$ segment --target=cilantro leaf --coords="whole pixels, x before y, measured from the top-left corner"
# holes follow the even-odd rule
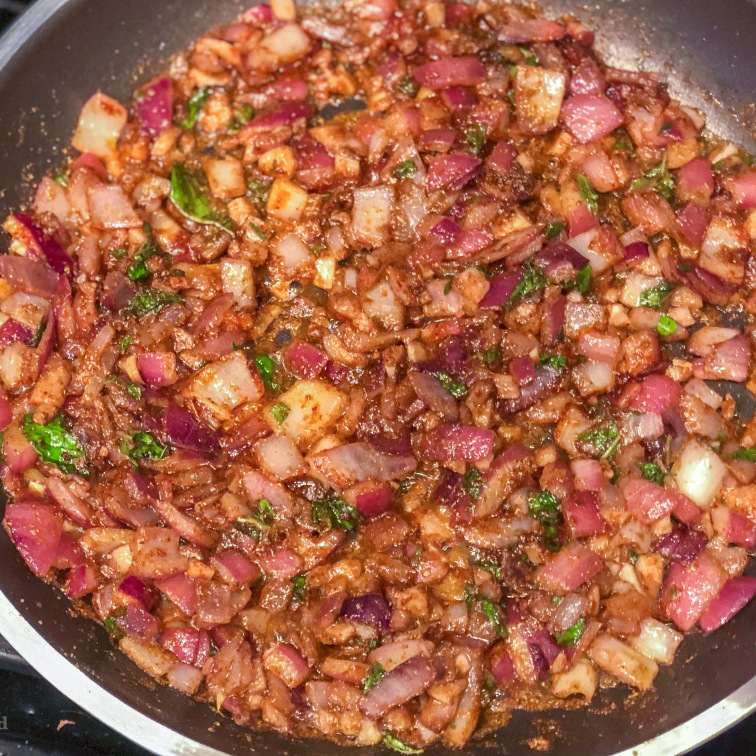
[[[130,435],[128,439],[124,438],[121,444],[121,451],[131,459],[135,463],[140,459],[160,460],[167,456],[170,451],[169,447],[163,444],[156,439],[154,435],[147,431],[137,431]]]
[[[485,124],[475,124],[466,130],[466,139],[470,152],[476,155],[479,155],[485,146],[487,135],[487,130]]]
[[[192,128],[196,123],[199,115],[212,92],[212,88],[208,87],[203,87],[196,90],[191,96],[187,103],[187,117],[177,123],[183,129],[187,130]]]
[[[382,737],[383,743],[388,747],[402,754],[413,755],[422,754],[424,750],[410,746],[389,730],[383,732]]]
[[[545,236],[547,239],[551,239],[557,236],[565,229],[566,225],[563,221],[553,221],[547,225],[544,231]]]
[[[729,458],[732,459],[743,460],[747,461],[756,462],[756,447],[743,447],[730,454]]]
[[[363,686],[363,693],[367,693],[382,679],[385,674],[385,668],[379,663],[375,663],[366,677]]]
[[[656,463],[636,462],[637,466],[639,467],[643,478],[652,482],[662,485],[664,480],[665,474],[661,468]]]
[[[548,365],[558,371],[560,371],[566,367],[568,361],[566,356],[559,354],[552,354],[544,351],[540,356],[539,365]]]
[[[477,501],[480,495],[482,487],[481,478],[482,480],[482,474],[476,467],[469,467],[464,474],[462,482],[463,487],[473,501]]]
[[[634,180],[628,188],[628,194],[640,189],[649,188],[654,190],[670,203],[674,202],[675,198],[675,185],[674,178],[666,166],[666,155],[664,160],[641,177]]]
[[[67,474],[77,474],[87,477],[89,472],[85,469],[78,469],[73,461],[80,458],[86,458],[85,450],[77,438],[71,434],[65,426],[62,416],[58,416],[45,425],[34,422],[32,413],[24,415],[22,422],[22,432],[42,460],[57,467]]]
[[[446,371],[439,371],[433,374],[441,383],[444,389],[454,397],[459,398],[466,396],[467,392],[467,388],[464,383],[457,380]]]
[[[237,519],[234,525],[235,529],[248,535],[259,541],[263,532],[269,531],[270,524],[275,518],[275,511],[270,503],[267,499],[260,499],[257,504],[257,509]]]
[[[315,524],[323,523],[327,523],[331,528],[346,531],[352,531],[359,523],[363,521],[363,516],[346,501],[335,496],[323,500],[319,500],[312,502],[312,519]]]
[[[392,170],[392,174],[395,178],[402,179],[414,176],[417,172],[417,166],[413,158],[409,158],[398,165]]]
[[[280,426],[285,421],[289,414],[291,410],[289,406],[282,402],[278,402],[272,407],[270,411],[276,421]]]
[[[297,575],[291,578],[291,580],[293,587],[292,599],[297,602],[303,602],[306,598],[307,594],[306,583],[306,577],[303,575]]]
[[[593,215],[598,213],[598,194],[594,189],[589,179],[583,174],[577,174],[575,178],[581,198]]]
[[[254,356],[254,363],[267,391],[273,392],[277,391],[279,387],[275,379],[276,363],[272,358],[266,355],[259,354]]]
[[[542,272],[528,263],[525,264],[524,275],[523,279],[509,296],[508,303],[513,304],[522,298],[527,297],[545,288],[547,284],[547,280]]]
[[[665,280],[642,292],[640,299],[640,305],[657,309],[661,309],[664,300],[675,287],[673,283]]]
[[[607,457],[611,455],[619,444],[620,438],[618,428],[614,422],[611,422],[603,428],[595,429],[578,434],[577,439],[580,441],[593,447],[597,454]]]
[[[159,312],[170,304],[183,302],[182,297],[172,292],[154,289],[144,289],[133,296],[130,302],[130,307],[134,314],[140,317],[154,312],[155,313]]]
[[[586,627],[586,622],[584,617],[580,617],[575,624],[554,636],[558,645],[573,647],[575,646],[584,632]]]
[[[507,629],[502,619],[499,608],[494,602],[486,598],[479,597],[478,600],[481,607],[497,635],[504,640],[507,636]]]
[[[662,314],[656,327],[657,332],[662,336],[665,337],[673,335],[677,330],[678,326],[677,322],[667,314]]]

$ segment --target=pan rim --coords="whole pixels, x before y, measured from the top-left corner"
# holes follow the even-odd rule
[[[5,594],[0,589],[0,632],[14,648],[42,677],[70,699],[104,724],[145,749],[160,756],[228,756],[228,753],[198,742],[136,710],[93,680],[59,652],[28,622]],[[756,710],[756,676],[741,687],[687,721],[642,743],[614,754],[614,756],[673,756],[686,753],[724,732]],[[0,36],[0,80],[15,57],[36,32],[48,24],[54,25],[56,14],[77,0],[38,0]]]

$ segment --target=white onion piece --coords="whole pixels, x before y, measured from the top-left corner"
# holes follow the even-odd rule
[[[722,402],[722,397],[712,389],[703,381],[697,378],[692,378],[684,387],[685,392],[700,399],[706,405],[714,409],[718,409]]]
[[[658,666],[655,662],[616,638],[607,634],[598,636],[588,651],[588,656],[600,667],[624,682],[642,690],[649,688],[658,673]]]
[[[568,672],[554,674],[552,680],[552,692],[559,698],[566,698],[572,695],[578,695],[589,702],[595,693],[597,682],[597,675],[594,667],[586,658],[580,658]]]
[[[299,451],[290,438],[284,435],[277,435],[262,439],[257,445],[255,450],[258,463],[265,473],[279,480],[286,480],[302,473],[304,462]]]
[[[354,234],[357,240],[372,246],[378,246],[386,241],[394,198],[393,188],[385,186],[354,189],[354,200],[352,213]]]
[[[727,472],[727,468],[718,455],[694,439],[689,439],[685,444],[672,470],[678,489],[696,503],[700,508],[708,508],[716,497]]]
[[[300,58],[307,53],[311,45],[310,39],[300,26],[293,23],[289,23],[262,38],[260,45],[282,64],[292,62]]]
[[[76,131],[72,141],[73,147],[83,153],[90,152],[102,158],[110,157],[115,152],[117,140],[128,119],[128,112],[120,103],[99,91],[87,101],[81,110]]]
[[[695,332],[688,341],[687,347],[688,351],[699,356],[708,356],[716,346],[742,334],[737,329],[711,326],[704,326]]]
[[[255,291],[253,273],[251,263],[246,260],[224,258],[220,264],[222,287],[224,293],[233,295],[236,306],[240,308],[252,307],[255,303]]]
[[[606,270],[611,266],[612,262],[596,252],[591,248],[593,244],[599,237],[600,228],[593,228],[568,240],[569,245],[575,249],[580,255],[587,259],[594,274],[600,274]]]
[[[363,309],[368,316],[374,319],[387,328],[392,329],[401,329],[404,324],[404,308],[402,304],[397,298],[387,281],[383,280],[365,294],[363,304]]]
[[[675,653],[684,636],[673,628],[653,618],[647,618],[642,621],[639,635],[630,639],[630,643],[634,648],[645,656],[660,664],[669,664],[673,662]]]
[[[620,297],[621,303],[628,307],[636,307],[640,306],[641,296],[643,292],[652,288],[664,280],[660,277],[650,277],[636,271],[632,271],[626,278]]]
[[[276,257],[281,263],[285,271],[290,272],[296,271],[297,269],[311,264],[313,260],[311,252],[301,239],[293,234],[289,234],[281,239],[276,248]]]

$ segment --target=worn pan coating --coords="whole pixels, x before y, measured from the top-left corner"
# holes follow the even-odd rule
[[[29,198],[30,187],[46,170],[61,161],[81,105],[98,87],[127,101],[135,78],[156,73],[166,57],[212,26],[232,18],[246,3],[234,0],[40,0],[0,42],[0,216]],[[2,531],[0,545],[0,632],[50,682],[102,721],[157,754],[190,756],[237,754],[345,755],[356,751],[323,742],[290,740],[271,732],[250,732],[215,714],[213,710],[151,680],[111,646],[103,629],[71,613],[68,601],[58,591],[34,578]],[[552,756],[626,754],[661,756],[685,752],[756,709],[756,606],[755,602],[712,637],[693,636],[685,640],[674,665],[660,671],[654,694],[634,695],[625,703],[626,687],[600,693],[589,710],[515,714],[509,726],[482,740],[468,744],[465,754],[524,754],[532,746],[551,745]],[[653,68],[662,71],[674,96],[705,111],[713,132],[756,149],[756,48],[752,40],[756,25],[755,0],[610,0],[585,6],[570,0],[550,0],[541,3],[548,13],[573,12],[598,30],[598,48],[610,62],[620,66]],[[451,752],[436,746],[427,750],[428,756]],[[366,756],[379,750],[359,751]]]

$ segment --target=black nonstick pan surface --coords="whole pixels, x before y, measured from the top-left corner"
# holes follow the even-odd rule
[[[39,0],[0,42],[0,217],[27,200],[39,176],[62,161],[82,103],[98,88],[127,102],[137,80],[158,72],[168,57],[211,26],[227,21],[249,4],[232,0]],[[32,575],[6,536],[0,530],[0,631],[47,680],[102,721],[154,753],[187,756],[230,754],[275,754],[339,756],[379,753],[379,748],[358,751],[326,743],[287,739],[277,733],[247,731],[202,704],[154,682],[111,646],[104,630],[71,612],[67,598]],[[687,637],[673,666],[661,669],[654,692],[627,697],[626,687],[600,692],[589,710],[515,714],[507,728],[467,745],[465,753],[473,756],[526,754],[532,746],[549,745],[552,756],[629,754],[661,756],[685,752],[750,713],[756,705],[756,601],[711,637]],[[572,12],[597,31],[597,48],[613,66],[659,70],[676,98],[705,112],[711,131],[756,151],[756,4],[751,0],[609,0],[585,5],[571,0],[549,0],[540,4],[548,15]],[[427,751],[428,756],[451,752],[435,746]]]

